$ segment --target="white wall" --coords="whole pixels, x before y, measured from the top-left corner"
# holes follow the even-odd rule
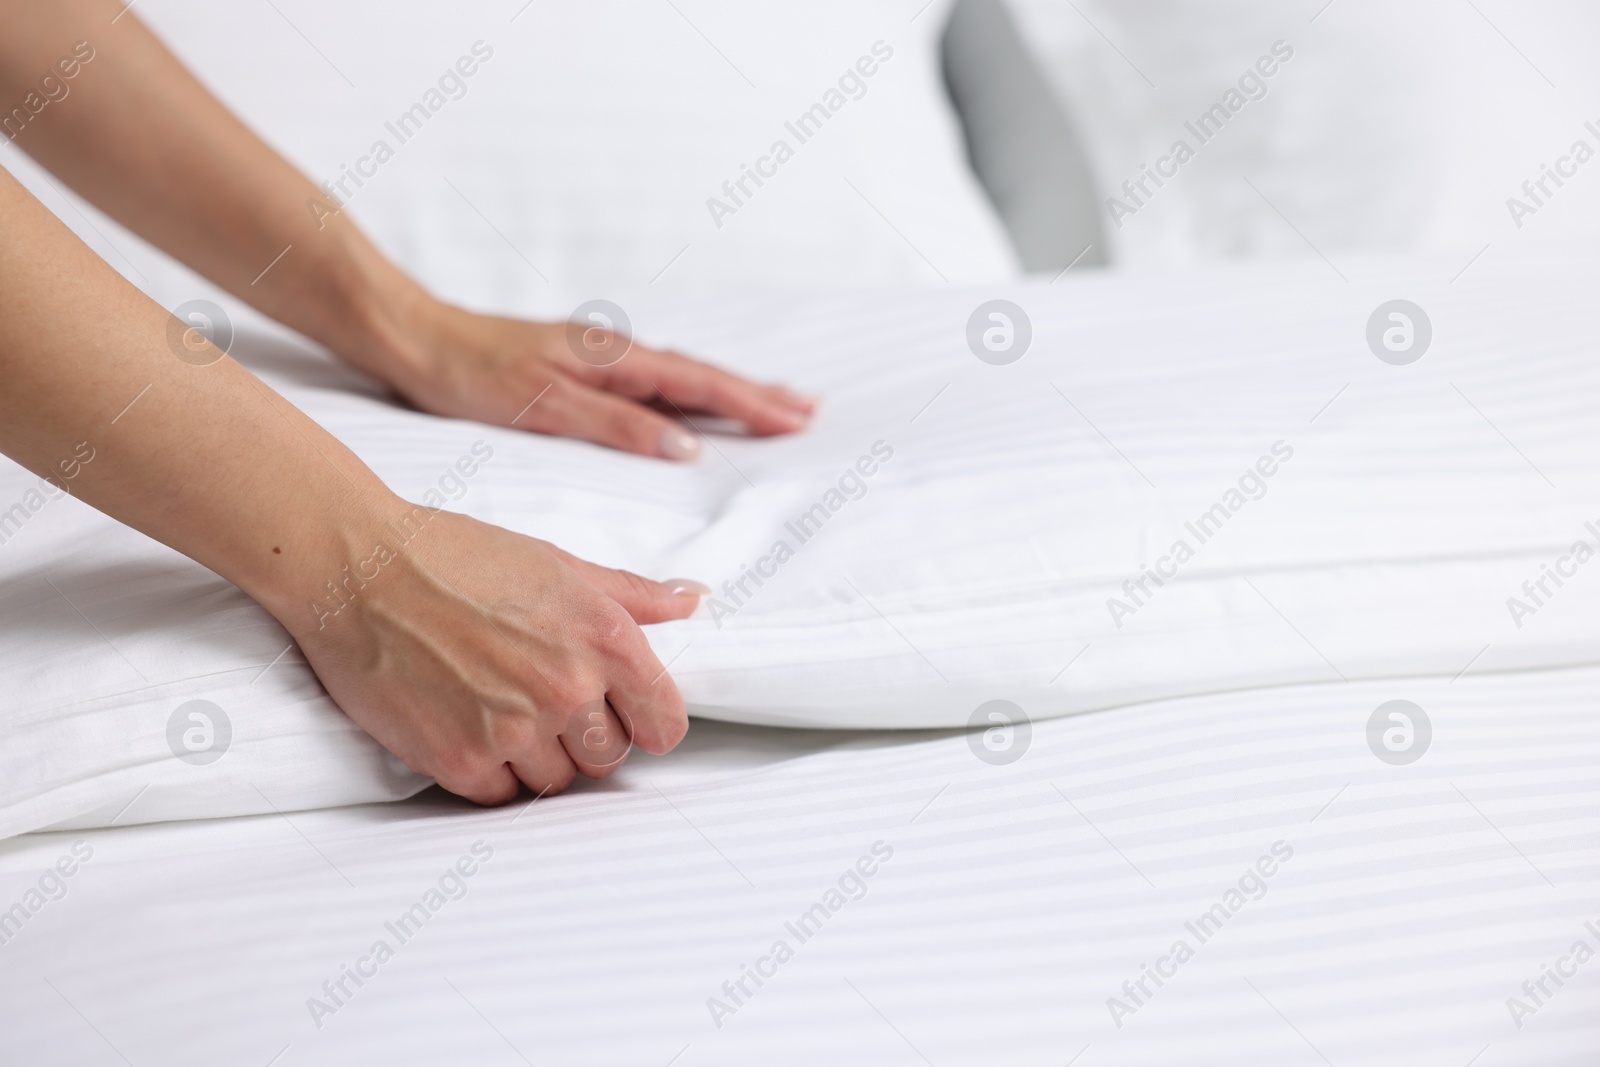
[[[1600,157],[1585,165],[1518,228],[1505,202],[1581,139],[1600,154],[1600,5],[1574,0],[1273,0],[1010,0],[1087,138],[1104,199],[1185,136],[1197,154],[1168,182],[1117,227],[1105,212],[1116,264],[1139,269],[1244,257],[1315,255],[1308,243],[1336,261],[1339,252],[1393,249],[1447,251],[1465,258],[1481,250],[1600,239]],[[1267,96],[1244,105],[1215,139],[1201,147],[1182,125],[1221,99],[1244,71],[1281,39],[1295,54],[1267,82]]]

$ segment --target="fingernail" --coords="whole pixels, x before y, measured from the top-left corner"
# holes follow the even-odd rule
[[[709,586],[695,580],[678,578],[680,579],[671,579],[663,583],[672,595],[690,595],[701,597],[708,595],[712,592]]]
[[[679,461],[693,460],[699,456],[701,449],[700,442],[693,434],[676,427],[663,428],[658,444],[658,452],[661,457]]]

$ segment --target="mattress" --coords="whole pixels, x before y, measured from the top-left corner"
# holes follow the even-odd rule
[[[1076,1064],[1589,1065],[1600,1045],[1600,962],[1576,960],[1600,946],[1600,669],[1581,668],[1284,687],[1170,700],[1037,723],[1019,759],[980,759],[982,734],[780,731],[700,721],[678,754],[633,758],[613,780],[487,812],[431,790],[401,804],[26,836],[0,843],[0,906],[42,901],[0,944],[0,1062],[210,1065],[423,1064]],[[1377,706],[1399,698],[1425,710],[1433,729],[1420,759],[1395,765],[1369,749],[1367,724]]]

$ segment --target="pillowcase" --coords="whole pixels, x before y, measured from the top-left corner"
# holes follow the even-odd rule
[[[234,5],[197,0],[146,0],[136,10],[234,111],[328,192],[308,213],[348,210],[387,252],[444,297],[476,307],[561,318],[591,298],[627,299],[636,291],[713,294],[748,288],[1005,280],[1018,271],[1003,229],[966,163],[960,132],[939,77],[938,36],[949,0],[923,7],[904,0],[837,0],[752,4],[723,0],[586,0],[582,3],[433,2],[416,0]],[[213,291],[106,228],[166,306]],[[28,168],[38,194],[119,267],[126,263]]]
[[[824,395],[814,428],[792,439],[717,438],[700,463],[681,465],[396,408],[368,383],[294,342],[244,335],[234,352],[356,451],[396,492],[551,541],[585,558],[655,576],[698,577],[715,590],[694,619],[646,628],[695,715],[757,724],[864,728],[990,726],[995,700],[1021,721],[1195,693],[1319,682],[1595,663],[1600,627],[1588,586],[1600,578],[1600,443],[1591,431],[1600,388],[1593,348],[1600,263],[1593,257],[1487,263],[1451,286],[1446,262],[1366,263],[1350,286],[1330,282],[1322,263],[961,291],[656,302],[629,308],[644,340],[678,345]],[[5,464],[0,474],[0,831],[250,813],[394,798],[424,786],[337,711],[277,622],[221,578]],[[1419,361],[1399,366],[1375,353],[1368,322],[1398,292],[1427,310],[1433,338]],[[1013,346],[998,354],[984,334],[1006,315]],[[1372,709],[1352,707],[1352,739]]]
[[[1577,0],[1463,4],[1442,0],[1397,4],[1379,0],[1230,0],[1198,6],[1175,0],[1010,0],[1075,115],[1093,161],[1115,265],[1149,269],[1241,257],[1325,255],[1342,267],[1341,254],[1359,250],[1448,250],[1462,268],[1479,251],[1600,238],[1600,166],[1563,165],[1569,180],[1529,196],[1522,185],[1558,165],[1579,139],[1600,154],[1600,133],[1585,124],[1600,118],[1600,77],[1587,46],[1600,35],[1600,10]],[[1511,207],[1512,197],[1535,209],[1536,217]]]

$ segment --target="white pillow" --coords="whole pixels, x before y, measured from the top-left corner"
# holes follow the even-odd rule
[[[714,294],[734,289],[872,283],[1005,280],[1018,271],[1002,227],[967,166],[959,130],[940,81],[937,41],[948,0],[920,13],[911,0],[834,0],[752,4],[723,0],[585,0],[581,3],[391,2],[219,4],[204,0],[147,0],[135,9],[220,97],[315,181],[335,182],[333,200],[343,203],[385,249],[438,293],[469,305],[563,317],[585,299],[644,291]],[[168,307],[209,291],[106,228]],[[127,264],[26,167],[36,191],[120,268]]]
[[[1600,117],[1600,73],[1589,52],[1600,35],[1600,9],[1579,0],[1459,3],[1455,0],[1299,0],[1229,0],[1201,5],[1172,0],[1010,0],[1077,119],[1095,169],[1114,264],[1154,269],[1237,257],[1325,255],[1339,267],[1344,252],[1380,249],[1450,251],[1463,267],[1475,252],[1600,238],[1600,162],[1590,163],[1519,226],[1507,203],[1582,139],[1600,153],[1600,134],[1584,126]],[[1187,127],[1219,103],[1229,107],[1221,133]],[[1195,153],[1186,163],[1162,163],[1180,139]],[[1176,173],[1159,186],[1144,171],[1159,166]]]
[[[1593,258],[1487,265],[1450,286],[1448,263],[1426,260],[1405,271],[1359,261],[1351,285],[1329,284],[1321,263],[1168,277],[1105,277],[1003,290],[1031,321],[1029,346],[1008,366],[979,360],[992,290],[661,302],[630,308],[646,340],[680,344],[826,395],[815,428],[794,439],[721,438],[697,465],[673,465],[564,441],[393,408],[371,386],[294,343],[243,336],[235,350],[368,462],[398,492],[550,540],[590,559],[660,577],[695,576],[717,591],[696,619],[648,628],[695,715],[762,724],[861,727],[965,726],[988,701],[1009,700],[1034,719],[1185,694],[1307,682],[1595,663],[1600,634],[1592,593],[1600,562],[1572,562],[1576,541],[1600,544],[1600,440],[1591,432],[1600,394],[1593,344],[1600,264]],[[30,498],[37,479],[5,465],[0,489],[0,836],[71,819],[73,826],[220,815],[396,798],[422,786],[332,706],[278,624],[224,580],[70,499]],[[1419,362],[1395,367],[1367,350],[1368,319],[1399,292],[1431,316],[1432,345]],[[232,729],[223,758],[193,766],[174,755],[218,746],[191,700],[221,707]],[[1353,708],[1353,744],[1370,709]]]

